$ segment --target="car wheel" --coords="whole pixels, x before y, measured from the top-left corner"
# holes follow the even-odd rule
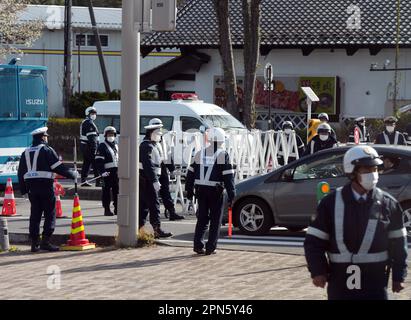
[[[410,238],[411,236],[411,201],[408,201],[401,204],[402,208],[404,211],[404,225],[407,230],[407,234]]]
[[[250,235],[262,235],[268,233],[273,225],[274,221],[272,213],[270,209],[266,203],[263,200],[250,198],[242,201],[236,206],[235,215],[236,221],[238,226],[242,233]]]

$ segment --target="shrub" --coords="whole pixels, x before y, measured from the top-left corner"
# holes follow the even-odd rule
[[[66,118],[51,118],[48,120],[49,134],[49,142],[52,147],[56,150],[56,152],[62,156],[64,160],[70,161],[74,159],[74,153],[73,155],[74,145],[74,139],[77,139],[77,152],[79,157],[81,154],[79,151],[79,134],[80,126],[82,119]]]

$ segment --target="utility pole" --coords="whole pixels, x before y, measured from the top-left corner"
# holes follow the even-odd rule
[[[69,105],[70,99],[72,92],[72,85],[71,81],[72,71],[72,24],[71,20],[72,16],[72,0],[65,0],[65,13],[64,36],[64,70],[63,93],[63,102],[65,114],[67,118],[69,115]]]
[[[81,91],[81,57],[81,40],[83,35],[81,32],[79,37],[78,44],[78,71],[77,75],[78,83],[78,92],[80,95]]]
[[[99,32],[97,26],[95,17],[94,12],[92,0],[89,0],[89,12],[94,36],[100,64],[102,74],[106,93],[110,93],[111,91],[110,87],[104,59]]]
[[[121,61],[122,79],[121,115],[120,119],[121,131],[121,135],[119,139],[119,166],[120,192],[118,196],[119,210],[117,223],[119,228],[118,242],[120,246],[136,246],[137,242],[138,222],[138,218],[139,172],[137,164],[139,160],[139,147],[138,143],[139,131],[139,102],[140,80],[139,68],[140,60],[140,33],[135,29],[134,22],[134,6],[139,6],[141,1],[126,0],[122,2],[122,57]]]
[[[119,167],[120,191],[118,198],[119,208],[117,222],[119,228],[118,241],[119,246],[133,246],[137,244],[139,213],[139,170],[137,165],[139,161],[139,127],[140,99],[139,95],[140,87],[140,32],[163,31],[174,31],[176,26],[176,5],[175,0],[123,0],[122,5],[122,57],[121,61],[122,81],[121,114],[120,118],[121,132],[119,139]],[[154,24],[151,29],[151,20]],[[152,8],[152,18],[150,17]]]
[[[399,41],[400,43],[400,34],[401,12],[401,4],[400,0],[397,0],[397,8],[396,12],[397,17],[396,22],[396,43],[395,62],[395,66],[394,83],[394,87],[393,108],[393,114],[396,115],[397,111],[398,89],[398,64],[400,52]]]

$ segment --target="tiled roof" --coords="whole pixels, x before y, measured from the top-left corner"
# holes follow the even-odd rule
[[[310,47],[314,48],[381,47],[390,47],[395,45],[396,35],[396,6],[397,0],[262,0],[261,11],[261,46],[269,48],[299,48]],[[178,11],[177,26],[177,31],[173,32],[155,33],[145,38],[142,44],[145,48],[178,47],[214,48],[219,46],[217,22],[212,0],[187,0],[186,4]],[[240,48],[243,44],[242,17],[242,0],[230,0],[230,14],[233,45]],[[411,1],[401,1],[401,38],[400,45],[405,46],[411,46]],[[347,22],[353,13],[348,13],[349,5],[357,5],[361,11],[361,26],[359,30],[347,28]]]
[[[19,18],[20,21],[27,21],[40,20],[46,23],[46,26],[52,29],[64,29],[64,6],[44,5],[28,5],[26,9],[21,14]],[[121,9],[96,7],[94,9],[97,26],[99,29],[106,30],[121,30],[122,22],[122,18]],[[90,19],[88,7],[77,7],[75,5],[72,9],[72,26],[75,28],[90,28],[92,27]]]

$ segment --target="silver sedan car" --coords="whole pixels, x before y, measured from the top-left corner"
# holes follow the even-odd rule
[[[242,233],[250,235],[262,235],[268,233],[273,226],[285,227],[292,231],[298,231],[307,227],[316,213],[317,201],[317,185],[324,181],[329,183],[331,191],[350,182],[343,171],[343,156],[350,146],[341,146],[341,147],[325,150],[302,158],[267,174],[247,179],[237,184],[237,194],[233,208],[233,224],[240,229]],[[407,228],[410,233],[411,221],[411,147],[382,145],[372,145],[384,159],[384,167],[380,173],[378,187],[391,194],[401,203],[406,215],[405,219]]]

